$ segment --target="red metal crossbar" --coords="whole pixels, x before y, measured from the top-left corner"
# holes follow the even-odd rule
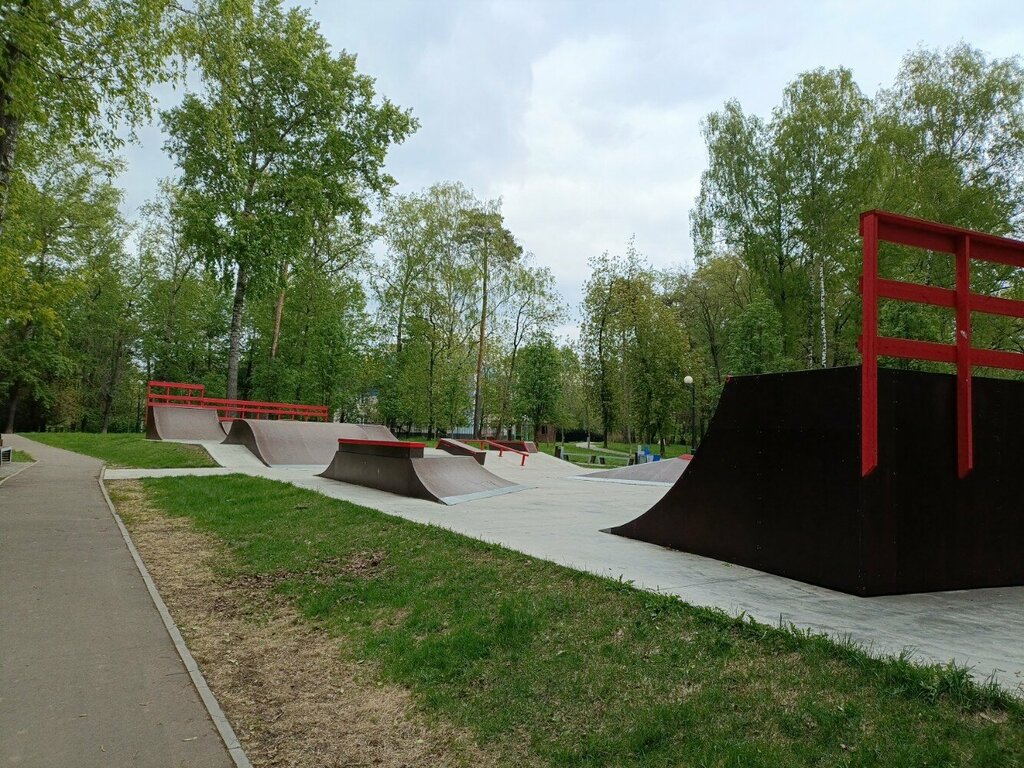
[[[216,409],[221,420],[230,420],[236,418],[264,418],[268,417],[328,421],[328,407],[324,406],[226,399],[206,397],[204,385],[156,381],[150,381],[147,390],[147,406],[194,407]]]
[[[500,459],[505,451],[521,456],[521,466],[525,466],[526,459],[529,455],[528,453],[514,449],[492,440],[482,439],[472,439],[461,441],[469,444],[479,444],[482,448],[487,447],[499,451],[499,457]]]
[[[1024,370],[1024,354],[974,348],[971,343],[971,313],[976,312],[1024,318],[1024,301],[972,293],[970,289],[970,263],[972,259],[1024,268],[1024,242],[880,211],[867,211],[860,216],[860,234],[863,239],[862,312],[862,332],[860,342],[862,358],[862,475],[867,477],[878,465],[878,356],[886,356],[956,364],[957,373],[957,421],[958,473],[962,479],[973,470],[972,366]],[[878,299],[892,299],[950,308],[955,311],[956,327],[955,344],[948,344],[878,336]],[[955,289],[948,289],[880,278],[878,274],[878,245],[881,241],[952,254],[955,258]]]

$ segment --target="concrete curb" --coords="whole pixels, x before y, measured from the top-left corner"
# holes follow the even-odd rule
[[[14,472],[1,478],[0,479],[0,486],[9,479],[18,475],[22,472],[31,467],[35,465],[38,461],[34,460],[31,462],[25,463],[25,465]]]
[[[101,470],[98,482],[103,497],[118,527],[170,637],[196,689],[228,752],[237,768],[253,768],[250,763],[230,723],[211,690],[160,595],[156,586],[137,550],[104,485],[106,465]]]

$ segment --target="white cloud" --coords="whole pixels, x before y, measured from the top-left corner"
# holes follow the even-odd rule
[[[1016,0],[967,3],[943,0],[890,3],[883,0],[767,3],[742,0],[719,3],[648,0],[629,4],[612,0],[374,0],[314,4],[311,11],[334,48],[358,53],[360,70],[376,78],[379,92],[415,112],[423,127],[389,155],[388,167],[406,193],[440,180],[458,179],[487,197],[503,196],[506,219],[526,249],[554,270],[566,299],[575,305],[587,275],[586,259],[605,250],[620,253],[633,233],[638,247],[659,267],[690,260],[692,252],[688,218],[706,159],[699,128],[701,118],[734,97],[750,112],[766,114],[778,103],[782,88],[802,70],[847,65],[868,94],[890,83],[904,54],[918,45],[943,48],[963,39],[994,56],[1017,55],[1024,35],[1024,7]],[[137,206],[155,192],[157,178],[173,170],[163,154],[159,128],[142,132],[143,146],[129,149],[125,213],[133,217]],[[166,107],[177,95],[163,94]]]

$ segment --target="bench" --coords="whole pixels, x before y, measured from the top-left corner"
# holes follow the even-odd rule
[[[0,464],[3,464],[6,460],[7,464],[12,462],[12,456],[13,448],[9,447],[4,447],[0,446]]]

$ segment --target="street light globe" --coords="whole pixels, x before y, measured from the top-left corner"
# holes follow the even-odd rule
[[[694,381],[693,377],[689,375],[686,375],[683,380],[685,385],[690,386],[692,386]]]

